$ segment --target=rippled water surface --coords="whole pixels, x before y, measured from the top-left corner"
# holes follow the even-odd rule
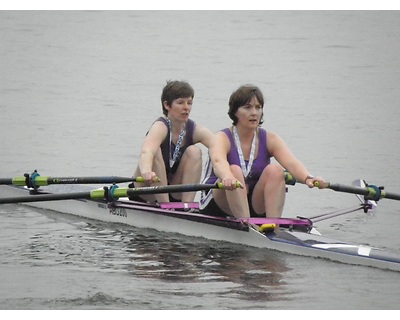
[[[399,192],[400,90],[400,12],[347,11],[269,11],[140,12],[130,11],[96,12],[20,12],[0,11],[0,137],[0,177],[15,177],[36,169],[43,175],[55,176],[132,175],[143,136],[151,123],[162,112],[159,98],[166,79],[187,79],[196,90],[192,117],[214,131],[230,125],[226,112],[229,94],[244,82],[259,85],[266,97],[264,128],[279,133],[312,173],[321,175],[330,181],[347,184],[359,178],[384,186],[387,191]],[[399,273],[256,249],[234,244],[222,243],[89,220],[21,205],[0,205],[0,309],[286,309],[345,309],[399,309],[400,281]],[[318,223],[319,232],[338,239],[369,244],[400,253],[400,240],[397,227],[400,223],[400,205],[395,201],[382,199],[375,214],[353,213]],[[289,188],[284,216],[311,216],[355,205],[358,201],[353,195],[339,194],[329,190],[309,190],[300,184]]]

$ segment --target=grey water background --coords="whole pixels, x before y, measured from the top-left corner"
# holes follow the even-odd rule
[[[0,177],[19,176],[37,169],[41,175],[55,176],[132,175],[136,165],[142,139],[151,122],[161,114],[160,93],[167,79],[188,80],[196,90],[192,118],[214,131],[230,125],[227,110],[228,96],[241,84],[250,83],[258,85],[266,96],[264,128],[280,134],[295,154],[313,173],[333,182],[348,184],[359,177],[393,192],[400,192],[400,124],[400,12],[393,11],[0,11]],[[400,277],[399,273],[262,250],[235,245],[98,222],[19,205],[0,205],[0,309],[318,309],[399,309]],[[320,233],[339,239],[373,245],[400,253],[400,202],[383,199],[374,214],[354,213],[317,223]],[[359,202],[354,195],[336,193],[330,190],[310,190],[302,184],[289,188],[284,217],[309,216],[353,206]]]

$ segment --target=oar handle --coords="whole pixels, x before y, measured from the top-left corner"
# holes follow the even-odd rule
[[[214,189],[225,189],[224,184],[223,186],[222,182],[218,182],[216,183],[218,184],[214,185]],[[240,188],[243,189],[243,185],[238,181],[236,181],[236,188]]]

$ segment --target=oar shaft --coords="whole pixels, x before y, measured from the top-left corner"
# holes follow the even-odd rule
[[[206,190],[217,188],[223,188],[222,184],[191,184],[177,185],[157,186],[133,188],[119,188],[115,185],[109,188],[97,189],[88,192],[84,192],[56,194],[33,194],[29,196],[24,196],[8,198],[0,198],[0,204],[32,202],[80,199],[106,200],[109,201],[117,200],[119,198],[142,194],[158,194],[163,193],[188,192]]]
[[[12,178],[0,178],[0,185],[11,185],[20,186],[37,187],[50,185],[55,184],[108,184],[130,182],[136,181],[137,182],[144,182],[144,179],[141,177],[136,177],[104,176],[80,177],[59,177],[41,176],[35,171],[32,175],[26,174],[23,176],[19,176]],[[295,185],[296,181],[295,179],[289,172],[285,171],[285,183],[291,185]],[[192,191],[198,191],[197,189]]]
[[[116,188],[113,193],[113,197],[117,198],[122,197],[128,197],[136,195],[149,194],[171,193],[190,192],[208,190],[222,187],[214,184],[186,184],[184,185],[177,185],[159,186],[155,186],[135,188]]]
[[[130,182],[136,181],[139,182],[143,182],[143,179],[140,177],[135,178],[131,177],[107,176],[99,177],[93,176],[95,177],[43,177],[46,179],[38,179],[42,177],[38,177],[34,180],[36,184],[36,180],[39,186],[47,185],[52,184],[101,184],[105,183],[106,184]]]
[[[395,200],[400,200],[400,194],[390,193],[392,192],[387,192],[382,190],[382,198],[390,199]]]
[[[137,178],[129,177],[110,176],[78,177],[56,177],[42,176],[36,175],[32,179],[27,181],[27,177],[23,176],[11,178],[0,178],[0,185],[31,186],[27,184],[31,184],[36,187],[49,185],[54,184],[105,184],[120,183],[136,181],[137,182],[142,182],[144,181],[142,177],[135,177]]]
[[[370,191],[368,188],[357,187],[344,185],[340,184],[329,184],[329,189],[339,192],[350,193],[362,195],[367,196],[369,195]]]
[[[56,194],[35,194],[28,196],[23,196],[7,198],[0,198],[0,204],[20,203],[33,202],[50,201],[61,200],[84,199],[90,199],[91,197],[91,192],[80,192],[76,193]],[[103,193],[104,195],[104,190]]]
[[[336,184],[328,183],[328,188],[335,191],[354,194],[363,195],[366,199],[378,201],[378,200],[383,198],[395,200],[400,200],[400,194],[398,194],[387,192],[380,188],[375,186],[361,187],[349,186],[340,184]]]
[[[13,183],[13,179],[11,178],[0,178],[0,185],[12,185]]]

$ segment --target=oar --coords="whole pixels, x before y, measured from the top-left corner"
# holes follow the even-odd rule
[[[109,188],[97,189],[86,192],[52,194],[33,194],[29,196],[25,196],[5,198],[0,198],[0,204],[15,203],[32,202],[49,201],[62,200],[81,199],[104,200],[111,201],[116,200],[121,197],[129,197],[134,195],[147,194],[172,193],[181,192],[189,192],[214,189],[223,189],[222,183],[216,184],[187,184],[179,185],[157,186],[134,188],[120,188],[115,185]]]
[[[107,184],[129,182],[144,182],[144,178],[140,177],[133,178],[133,177],[106,176],[82,177],[57,177],[41,176],[37,174],[32,174],[32,176],[25,174],[25,176],[20,176],[12,178],[0,178],[0,185],[8,185],[23,186],[34,187],[45,186],[53,184]]]
[[[340,184],[335,184],[327,182],[324,188],[327,188],[339,192],[350,193],[354,194],[363,195],[365,199],[377,201],[383,198],[395,200],[400,200],[400,194],[393,193],[384,191],[383,187],[379,187],[374,185],[368,185],[365,187],[359,187]],[[317,181],[314,186],[319,187],[319,183]]]
[[[295,185],[297,181],[296,180],[291,173],[286,170],[284,170],[284,172],[285,184],[289,185],[293,185],[293,186]]]
[[[36,170],[30,175],[25,172],[24,176],[19,176],[12,178],[0,178],[0,185],[6,185],[25,186],[35,188],[42,186],[45,186],[53,184],[108,184],[130,182],[144,182],[144,179],[141,177],[130,177],[108,176],[80,177],[59,177],[41,176]],[[289,172],[285,171],[285,183],[291,185],[295,185],[296,181],[292,175]]]

